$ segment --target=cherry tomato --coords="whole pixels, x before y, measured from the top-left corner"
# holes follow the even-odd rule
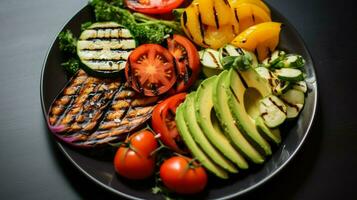
[[[207,175],[205,169],[201,166],[194,162],[190,159],[179,156],[176,156],[164,161],[160,168],[160,176],[165,186],[171,190],[178,193],[183,194],[192,194],[201,192],[205,187],[207,183]]]
[[[152,132],[147,130],[143,130],[133,134],[133,135],[128,138],[122,146],[118,149],[114,158],[114,167],[116,172],[120,175],[129,179],[133,179],[135,180],[140,179],[144,179],[150,177],[154,173],[155,163],[155,156],[150,154],[158,148],[158,144]]]
[[[175,59],[176,63],[176,67],[178,78],[177,82],[174,87],[176,93],[182,92],[186,90],[191,86],[192,86],[197,79],[199,75],[201,67],[198,52],[196,48],[192,42],[186,38],[180,35],[172,35],[174,36],[167,39],[168,49]]]
[[[181,103],[185,100],[186,93],[180,93],[175,95],[168,98],[156,106],[153,111],[152,118],[152,122],[151,120],[153,130],[160,135],[160,139],[164,144],[172,149],[177,152],[181,153],[185,153],[185,149],[182,146],[183,142],[180,136],[176,127],[175,117],[176,109],[179,105]]]
[[[150,14],[157,14],[168,13],[179,6],[181,4],[182,4],[184,0],[126,0],[126,4],[129,8],[138,12]]]
[[[161,46],[156,44],[144,44],[135,49],[130,55],[126,66],[125,71],[126,78],[130,86],[135,90],[147,96],[156,96],[166,92],[174,85],[176,81],[176,77],[175,66],[173,57],[168,50]]]

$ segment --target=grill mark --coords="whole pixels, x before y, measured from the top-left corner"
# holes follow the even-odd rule
[[[238,11],[237,8],[234,8],[234,15],[237,22],[239,23]]]
[[[262,114],[261,112],[261,117],[265,118],[264,117],[265,115],[269,115],[268,114],[267,112],[263,112]]]
[[[86,29],[87,30],[97,30],[95,31],[100,30],[104,30],[108,29],[115,30],[125,30],[125,28],[120,26],[105,26],[103,27],[94,27]]]
[[[211,46],[209,45],[205,42],[205,32],[202,21],[201,13],[199,11],[199,6],[197,3],[196,7],[198,12],[198,18],[200,29],[200,33],[202,38],[202,42],[204,45]]]
[[[235,49],[237,50],[237,51],[240,55],[244,55],[244,53],[242,49],[240,48]]]
[[[100,38],[102,37],[94,37],[88,38],[84,40],[79,40],[82,41],[94,41],[92,42],[101,41],[109,41],[114,42],[118,41],[119,42],[125,40],[131,40],[135,41],[132,37],[128,38],[122,37],[111,37],[112,36],[105,38],[106,37]]]
[[[238,75],[241,80],[242,83],[245,88],[248,88],[248,85],[239,72],[237,72]]]
[[[226,48],[224,48],[223,47],[222,52],[223,57],[228,56],[229,56],[228,52]]]
[[[86,48],[82,48],[84,49],[80,49],[80,51],[101,51],[104,49],[102,48],[94,49]]]
[[[136,48],[130,48],[126,49],[122,48],[110,48],[111,51],[118,52],[124,52],[122,53],[132,51]]]
[[[273,77],[273,73],[269,70],[268,72],[270,77],[272,78]]]
[[[296,105],[289,102],[282,98],[281,99],[282,101],[289,106],[295,108],[298,113],[299,111],[299,107]]]
[[[224,0],[224,3],[230,7],[229,1],[228,0]]]
[[[273,87],[275,86],[273,82],[273,80],[274,79],[270,78],[268,80],[270,86]]]
[[[220,26],[217,12],[215,6],[213,6],[213,10],[215,21],[216,27],[218,30]]]
[[[124,62],[128,60],[124,59],[120,58],[122,59],[99,59],[93,58],[91,59],[86,59],[85,61],[93,62],[93,63],[108,62],[112,62],[121,63],[121,61]]]
[[[283,106],[279,106],[271,97],[267,98],[277,107],[278,107],[278,109],[284,113],[287,113],[285,112],[284,111]]]
[[[255,16],[253,12],[251,16],[252,17],[253,23],[257,22],[255,20]]]
[[[208,51],[209,54],[212,58],[214,62],[218,67],[219,65],[219,61],[217,60],[216,59],[212,52]]]

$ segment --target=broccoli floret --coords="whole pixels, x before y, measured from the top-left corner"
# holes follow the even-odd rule
[[[69,75],[74,75],[80,68],[80,63],[79,59],[75,58],[71,58],[66,62],[62,63],[61,65]]]
[[[70,30],[66,30],[66,31],[61,32],[58,37],[59,39],[59,46],[60,50],[66,52],[74,54],[76,53],[76,50],[77,38],[75,38]]]
[[[175,33],[182,33],[181,27],[179,22],[163,20],[156,19],[140,13],[132,13],[128,10],[125,9],[118,6],[118,3],[113,4],[113,1],[107,0],[92,0],[91,4],[94,8],[96,19],[98,21],[115,21],[118,23],[123,25],[130,30],[134,37],[136,37],[139,43],[161,43],[165,40],[168,35]]]
[[[105,3],[112,4],[110,5],[116,6],[122,8],[123,8],[125,4],[124,5],[124,0],[91,0],[89,1],[90,5],[96,5],[104,2]]]

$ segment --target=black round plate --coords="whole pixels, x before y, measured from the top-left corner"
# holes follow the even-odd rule
[[[305,102],[305,106],[298,119],[294,122],[287,129],[282,131],[283,139],[282,143],[274,152],[272,156],[264,165],[260,166],[225,181],[218,180],[210,181],[208,187],[204,192],[193,199],[226,199],[238,196],[257,187],[265,182],[280,171],[293,157],[299,149],[304,141],[310,129],[315,115],[317,104],[317,85],[316,78],[311,57],[304,43],[297,32],[289,22],[278,12],[271,7],[273,20],[281,22],[284,24],[281,34],[279,48],[284,50],[302,55],[306,60],[306,69],[308,89],[308,93]],[[152,180],[145,183],[129,182],[121,179],[116,175],[111,160],[98,159],[94,156],[89,156],[64,144],[58,143],[59,147],[68,158],[81,172],[99,185],[123,197],[134,199],[161,199],[161,195],[155,195],[151,193]],[[58,44],[58,39],[56,39],[50,48],[43,67],[41,85],[41,98],[43,111],[45,115],[55,97],[65,85],[67,77],[60,65],[64,60],[64,55],[59,51]],[[80,28],[81,24],[87,21],[94,20],[93,10],[87,5],[80,11],[64,26],[63,30],[70,29],[77,37],[80,33]]]

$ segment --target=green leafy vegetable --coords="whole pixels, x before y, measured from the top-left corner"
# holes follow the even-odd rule
[[[66,31],[61,32],[58,37],[59,41],[59,46],[60,50],[68,54],[64,55],[70,58],[65,62],[61,64],[63,68],[69,75],[73,75],[79,70],[80,66],[80,61],[76,53],[77,38],[74,36],[70,30],[66,30]]]
[[[175,21],[180,22],[181,18],[182,15],[185,10],[185,8],[176,8],[178,9],[174,9],[173,8],[172,13],[175,19]]]
[[[179,22],[174,21],[162,20],[158,19],[139,13],[132,13],[128,10],[123,8],[122,7],[118,0],[117,1],[111,0],[94,0],[90,2],[94,9],[95,15],[97,21],[114,21],[127,27],[138,41],[140,43],[163,43],[166,38],[171,34],[178,33],[182,33],[181,27]]]
[[[60,50],[65,52],[74,54],[76,53],[76,49],[77,39],[75,38],[70,30],[66,30],[66,31],[61,32],[58,37],[59,39],[59,46]]]
[[[65,70],[65,71],[71,75],[74,75],[80,68],[80,60],[77,58],[71,58],[66,62],[62,63],[61,65]]]
[[[243,54],[245,55],[233,56],[228,56],[223,58],[222,63],[223,67],[226,69],[233,67],[235,69],[244,71],[245,70],[249,69],[251,66],[253,61],[252,57],[248,54]]]
[[[91,21],[87,21],[89,22],[86,22],[82,24],[81,25],[81,31],[83,31],[87,29],[89,29],[87,28],[93,24]]]

